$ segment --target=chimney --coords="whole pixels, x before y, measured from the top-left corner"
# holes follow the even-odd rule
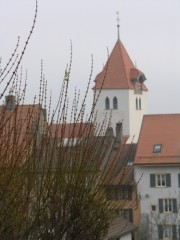
[[[114,132],[112,127],[108,127],[106,131],[105,136],[109,136],[113,137],[114,136]]]
[[[13,95],[9,95],[5,96],[5,106],[7,111],[13,111],[15,108],[16,103],[15,98],[15,96]]]
[[[42,108],[42,113],[43,111],[45,122],[47,119],[47,112],[46,108]]]
[[[123,142],[123,133],[122,122],[118,122],[117,124],[116,122],[116,137],[115,142],[118,143],[122,144]]]

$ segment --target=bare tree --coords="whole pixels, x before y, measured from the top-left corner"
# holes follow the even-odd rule
[[[109,164],[111,153],[113,146],[113,138],[106,136],[102,137],[108,126],[108,120],[106,117],[102,126],[97,126],[94,121],[95,117],[94,107],[98,98],[93,101],[92,108],[89,115],[85,121],[85,104],[86,100],[92,73],[92,67],[91,69],[90,78],[81,104],[79,100],[79,95],[75,90],[73,103],[70,108],[68,99],[72,57],[72,49],[71,52],[70,61],[64,75],[60,92],[55,109],[52,112],[51,98],[47,102],[47,83],[44,77],[42,63],[39,93],[39,98],[34,100],[32,104],[26,106],[24,103],[26,88],[26,82],[19,72],[19,67],[35,25],[37,13],[37,1],[36,6],[34,21],[21,55],[16,55],[18,49],[19,41],[7,64],[1,69],[0,80],[1,85],[5,83],[5,87],[1,91],[0,99],[5,98],[5,104],[0,107],[0,172],[0,239],[49,239],[95,239],[93,240],[103,239],[106,233],[113,216],[111,209],[115,206],[115,203],[107,201],[103,186],[105,181],[114,173],[113,168],[109,169]],[[115,155],[113,161],[120,159],[121,153]],[[67,124],[67,117],[69,111],[70,113],[70,120]],[[125,161],[122,161],[123,172],[125,168]],[[122,178],[120,178],[117,184],[121,184]],[[68,137],[65,135],[68,130]]]

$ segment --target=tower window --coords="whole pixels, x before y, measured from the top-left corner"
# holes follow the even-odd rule
[[[105,102],[105,109],[108,110],[110,109],[110,102],[108,97],[106,97]]]
[[[141,110],[141,106],[142,108],[141,103],[141,98],[137,99],[139,98],[136,98],[136,110]]]
[[[141,110],[141,98],[139,98],[139,110]]]
[[[118,104],[117,97],[114,97],[113,100],[113,109],[118,109]]]
[[[138,99],[136,97],[136,110],[138,110]]]

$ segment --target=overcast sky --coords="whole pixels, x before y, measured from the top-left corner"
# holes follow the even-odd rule
[[[87,83],[89,76],[91,64],[91,54],[93,54],[94,61],[93,74],[93,80],[101,70],[107,59],[107,47],[111,51],[117,41],[116,12],[119,11],[120,19],[120,38],[134,63],[135,61],[138,68],[145,73],[147,79],[146,84],[149,90],[148,95],[148,113],[180,113],[180,12],[180,0],[38,0],[38,16],[35,29],[22,64],[24,71],[28,68],[28,84],[29,90],[27,94],[27,101],[31,101],[31,97],[38,92],[38,88],[40,76],[40,63],[42,58],[44,62],[44,69],[49,89],[52,89],[54,101],[56,98],[63,78],[65,67],[69,60],[70,52],[70,40],[72,40],[73,48],[73,64],[71,78],[73,89],[75,85],[83,92]],[[5,63],[9,57],[16,44],[17,36],[21,37],[20,43],[22,47],[31,27],[35,8],[35,0],[0,0],[0,27],[1,31],[0,44],[0,55]],[[90,103],[92,91],[88,99]]]

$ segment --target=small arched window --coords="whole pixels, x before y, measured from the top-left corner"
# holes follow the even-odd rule
[[[136,97],[136,110],[138,110],[138,99]]]
[[[108,97],[106,97],[105,102],[105,109],[108,110],[110,109],[110,102]]]
[[[139,98],[139,108],[141,111],[141,98]]]
[[[113,109],[118,109],[118,104],[117,97],[114,97],[113,100]]]

